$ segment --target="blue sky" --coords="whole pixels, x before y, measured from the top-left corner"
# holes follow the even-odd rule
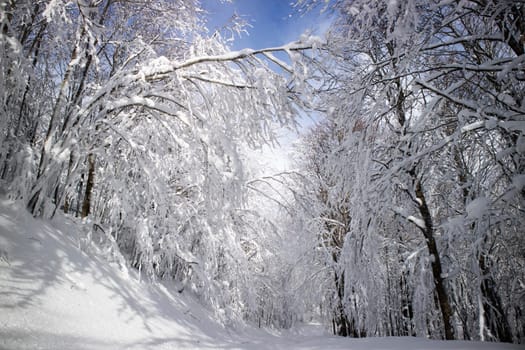
[[[205,10],[209,13],[208,18],[208,28],[212,31],[225,25],[234,13],[243,17],[253,27],[248,27],[249,35],[244,34],[236,39],[232,45],[232,49],[253,48],[260,48],[274,46],[278,46],[298,39],[301,34],[308,30],[316,34],[324,32],[329,22],[327,18],[321,15],[318,11],[302,15],[292,6],[293,0],[233,0],[230,2],[222,2],[219,0],[202,0],[202,4]]]

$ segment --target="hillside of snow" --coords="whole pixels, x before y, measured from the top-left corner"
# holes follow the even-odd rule
[[[141,281],[137,273],[119,263],[108,263],[104,252],[86,240],[81,226],[61,216],[50,223],[32,218],[21,205],[2,199],[0,203],[0,349],[350,349],[354,350],[419,349],[424,350],[459,349],[521,349],[519,345],[471,342],[448,342],[411,338],[380,338],[352,339],[331,336],[318,326],[311,325],[291,331],[275,332],[254,329],[247,326],[242,329],[225,328],[217,323],[210,312],[198,304],[193,297],[177,291],[173,285]]]

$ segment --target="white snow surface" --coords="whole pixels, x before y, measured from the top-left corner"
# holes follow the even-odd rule
[[[418,338],[378,338],[352,339],[332,336],[319,325],[307,325],[288,331],[261,330],[248,326],[233,328],[225,328],[215,321],[211,312],[200,305],[193,296],[180,293],[169,283],[141,282],[135,272],[107,262],[102,251],[84,240],[83,227],[66,217],[59,217],[52,222],[33,219],[20,204],[0,198],[0,349],[253,349],[340,349],[361,350],[414,349],[427,350],[520,349],[519,345],[454,341],[434,341]]]

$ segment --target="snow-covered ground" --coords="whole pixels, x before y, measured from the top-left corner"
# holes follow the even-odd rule
[[[167,284],[140,282],[137,274],[116,263],[108,264],[104,252],[85,242],[81,227],[61,216],[52,223],[34,219],[20,205],[1,199],[0,204],[0,349],[262,349],[348,349],[357,350],[418,349],[422,350],[463,349],[521,349],[518,345],[471,342],[448,342],[411,338],[384,338],[350,339],[331,336],[317,326],[312,325],[286,332],[273,333],[248,327],[238,330],[223,328],[212,318],[212,313],[201,306],[190,295],[180,294]]]

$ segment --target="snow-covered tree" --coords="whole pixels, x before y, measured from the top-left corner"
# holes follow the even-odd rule
[[[3,183],[10,195],[25,202],[34,215],[50,217],[60,210],[86,218],[93,226],[92,234],[100,244],[106,244],[115,256],[124,256],[128,262],[150,278],[174,278],[180,282],[180,290],[192,290],[210,304],[226,321],[258,309],[252,301],[257,299],[249,260],[252,254],[248,238],[259,219],[256,214],[249,215],[246,199],[248,172],[240,150],[257,148],[274,141],[274,125],[293,127],[300,102],[299,95],[307,92],[304,62],[310,58],[303,52],[316,43],[310,39],[274,48],[231,52],[219,33],[206,33],[204,14],[195,0],[90,1],[2,1],[1,67],[2,89],[0,160]],[[281,52],[290,59],[286,63],[275,56],[274,52]],[[270,67],[280,67],[281,75]]]
[[[327,44],[333,69],[322,100],[330,122],[333,148],[315,155],[324,160],[322,172],[330,174],[330,186],[338,195],[336,202],[348,199],[348,222],[339,270],[345,271],[345,293],[341,296],[346,319],[360,319],[368,335],[412,333],[437,337],[514,341],[522,339],[522,292],[521,286],[523,259],[510,245],[523,247],[523,238],[517,233],[523,231],[523,158],[524,119],[522,63],[523,57],[524,3],[520,1],[343,1],[332,2],[338,15]],[[368,298],[367,291],[382,290],[383,304],[392,306],[381,309],[376,298]],[[313,7],[317,2],[302,1],[303,5]],[[362,285],[367,292],[358,292]]]

